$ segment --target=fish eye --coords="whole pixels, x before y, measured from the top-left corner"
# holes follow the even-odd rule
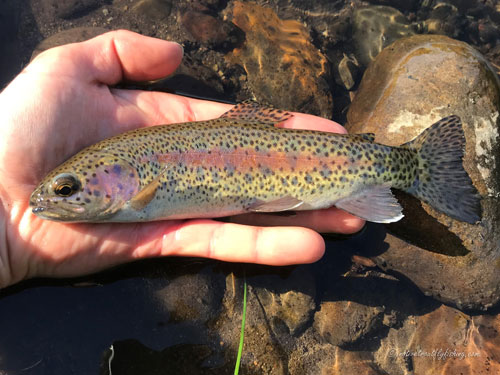
[[[60,176],[56,177],[53,183],[53,190],[56,195],[63,197],[68,197],[80,190],[81,184],[74,176],[65,174]]]

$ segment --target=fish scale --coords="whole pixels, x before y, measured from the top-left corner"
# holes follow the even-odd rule
[[[390,191],[391,187],[407,191],[452,216],[472,223],[479,219],[479,198],[461,163],[464,136],[458,116],[451,116],[432,126],[413,141],[399,148],[374,143],[372,135],[347,135],[307,130],[288,129],[271,126],[292,117],[289,113],[251,103],[242,103],[218,119],[141,128],[105,140],[85,149],[47,175],[32,195],[30,203],[36,215],[53,220],[105,222],[147,221],[176,218],[218,217],[249,212],[268,212],[317,209],[336,206],[365,219],[377,222],[391,222],[402,218],[401,208]],[[449,182],[442,179],[445,174],[462,193],[459,202],[451,202],[444,196]],[[436,164],[447,168],[446,175]],[[453,160],[446,159],[452,150]]]

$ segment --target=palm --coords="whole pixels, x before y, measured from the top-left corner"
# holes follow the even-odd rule
[[[135,34],[124,33],[132,47],[111,39],[118,54],[110,65],[102,68],[98,59],[88,66],[82,60],[82,51],[74,46],[41,56],[2,93],[1,111],[10,115],[7,120],[16,126],[5,126],[0,129],[0,184],[2,201],[6,211],[8,253],[13,282],[27,277],[44,275],[61,276],[76,275],[91,272],[129,259],[170,254],[204,256],[237,261],[257,261],[272,264],[287,264],[312,260],[322,253],[322,240],[310,230],[295,228],[263,229],[203,220],[158,222],[142,224],[65,224],[38,219],[32,214],[28,204],[29,195],[46,173],[86,146],[113,135],[138,127],[216,117],[228,109],[227,105],[186,99],[162,93],[117,90],[111,89],[106,85],[118,82],[124,74],[129,79],[155,79],[172,72],[181,58],[171,47],[159,51],[155,46],[149,46],[149,50],[154,50],[161,65],[152,57],[152,62],[137,60],[135,50],[147,44],[134,45],[130,38],[138,38]],[[297,237],[295,244],[302,255],[289,257],[287,252],[277,254],[280,237],[287,239],[286,246]],[[325,215],[340,215],[336,210],[323,214],[310,214],[284,224],[302,225],[305,219],[324,222]],[[339,228],[348,231],[357,230],[362,222],[356,221],[349,226],[340,222]],[[265,242],[267,252],[262,255],[257,252]],[[236,238],[240,244],[238,252],[233,251]],[[304,245],[312,249],[310,254],[303,254]],[[301,127],[299,117],[291,126]],[[330,122],[322,119],[324,127],[332,126]],[[261,221],[258,216],[246,220]],[[279,217],[273,224],[282,224]]]
[[[86,226],[67,225],[38,219],[31,214],[28,202],[30,194],[44,175],[74,153],[88,145],[132,127],[133,124],[144,123],[142,112],[138,107],[125,105],[121,100],[113,95],[107,86],[81,82],[71,75],[60,77],[49,73],[37,77],[40,85],[46,88],[45,92],[35,93],[32,101],[50,103],[44,109],[44,117],[55,120],[38,122],[23,132],[13,132],[2,136],[5,150],[2,175],[6,177],[2,182],[16,214],[12,219],[14,226],[19,229],[11,234],[12,241],[18,246],[31,248],[33,258],[29,260],[35,264],[44,264],[52,273],[54,265],[62,269],[61,274],[72,274],[76,271],[75,266],[84,273],[96,268],[86,260],[96,258],[92,251],[99,248],[99,242],[105,233],[109,233],[111,226],[95,226],[91,229]],[[118,239],[125,228],[114,226],[113,230]],[[117,114],[123,114],[124,121],[117,118]],[[83,264],[88,264],[88,269],[78,268]],[[74,263],[74,267],[66,263],[66,259]],[[13,254],[18,254],[17,249],[11,249]],[[31,113],[24,113],[28,118]],[[20,101],[27,100],[24,96]],[[128,227],[126,232],[131,233]]]

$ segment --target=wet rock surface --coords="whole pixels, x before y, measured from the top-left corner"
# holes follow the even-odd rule
[[[398,251],[397,239],[391,240],[393,246],[378,258],[378,263],[388,269],[394,269],[412,279],[423,291],[449,303],[454,303],[463,308],[488,308],[500,299],[500,276],[497,265],[500,255],[499,200],[498,158],[500,154],[498,142],[498,108],[500,97],[498,78],[482,56],[467,44],[442,36],[425,35],[402,39],[387,47],[366,71],[356,96],[349,109],[347,129],[355,133],[371,132],[376,134],[376,141],[386,144],[399,145],[412,139],[433,123],[443,117],[454,114],[462,119],[467,142],[464,166],[482,197],[483,216],[480,223],[473,225],[457,221],[437,212],[427,205],[422,203],[423,210],[412,198],[401,197],[405,205],[406,218],[399,223],[390,226],[390,230],[406,238],[424,249],[401,242],[407,253],[410,247],[415,262],[398,265],[394,260],[403,256],[403,252]],[[430,249],[441,254],[431,253],[425,249]],[[424,268],[427,276],[421,273]],[[422,233],[426,234],[423,242]]]
[[[110,29],[124,28],[183,44],[186,58],[174,76],[156,82],[140,83],[123,87],[168,91],[231,101],[255,98],[280,107],[318,114],[343,122],[350,105],[349,118],[353,131],[377,131],[377,140],[395,145],[413,137],[437,118],[457,111],[466,124],[467,148],[466,167],[484,198],[484,220],[477,226],[458,223],[443,217],[414,200],[402,197],[410,221],[387,227],[371,224],[353,238],[336,237],[328,243],[326,256],[315,265],[279,268],[158,260],[137,264],[84,280],[89,288],[69,288],[65,282],[35,282],[0,293],[0,330],[3,344],[0,353],[0,373],[53,374],[96,373],[100,357],[101,373],[142,374],[146,373],[205,374],[232,374],[240,337],[244,273],[248,284],[248,301],[241,374],[482,374],[499,372],[499,310],[490,306],[498,300],[498,255],[494,245],[499,232],[496,209],[498,189],[498,141],[495,137],[499,91],[494,74],[500,70],[500,8],[491,1],[454,0],[438,1],[326,1],[282,0],[249,2],[202,0],[176,2],[168,0],[113,0],[61,1],[33,0],[14,3],[0,2],[1,51],[13,64],[2,63],[2,85],[36,52],[57,45],[84,40]],[[464,44],[439,36],[410,43],[400,38],[417,33],[442,34],[465,40],[485,55],[485,59]],[[366,66],[374,59],[383,59],[382,67],[372,63],[360,85]],[[467,310],[491,307],[486,316]],[[399,39],[389,56],[382,48]],[[484,66],[487,58],[494,70]],[[464,309],[441,305],[441,301]]]

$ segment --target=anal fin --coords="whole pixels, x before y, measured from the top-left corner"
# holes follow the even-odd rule
[[[359,192],[351,196],[335,202],[335,206],[363,219],[369,221],[379,223],[389,223],[398,221],[403,217],[402,208],[392,193],[389,185],[377,185],[366,188]]]

